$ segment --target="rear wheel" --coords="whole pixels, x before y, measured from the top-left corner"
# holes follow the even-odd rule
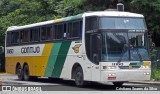
[[[16,73],[18,77],[19,80],[23,80],[24,79],[23,75],[23,71],[20,65],[19,64],[16,68]]]
[[[30,73],[29,75],[29,69],[28,65],[25,65],[23,71],[24,69],[24,80],[26,81],[30,80],[30,75],[29,77]]]
[[[75,82],[75,83],[78,87],[82,87],[86,84],[85,83],[83,75],[83,71],[81,67],[77,67],[75,70],[74,76]]]

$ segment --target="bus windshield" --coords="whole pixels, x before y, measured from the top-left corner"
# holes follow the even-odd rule
[[[132,60],[134,61],[149,60],[148,52],[147,52],[145,45],[146,45],[145,42],[145,34],[143,33],[135,33],[119,32],[103,32],[102,35],[102,61],[125,61]]]
[[[100,20],[100,24],[99,28],[102,29],[141,29],[145,30],[146,28],[145,24],[144,23],[144,19],[142,18],[127,18],[121,17],[123,18],[108,17],[101,17]]]

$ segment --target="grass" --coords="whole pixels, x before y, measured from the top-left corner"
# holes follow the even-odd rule
[[[160,70],[156,69],[157,68],[152,68],[152,74],[151,75],[152,79],[154,79],[156,81],[160,81]]]

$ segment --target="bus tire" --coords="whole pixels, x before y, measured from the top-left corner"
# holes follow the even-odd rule
[[[114,86],[116,86],[121,87],[123,84],[123,82],[113,82]]]
[[[24,80],[26,81],[30,80],[29,68],[27,64],[23,66],[25,67],[23,68],[24,72]]]
[[[84,76],[83,75],[83,71],[81,67],[79,65],[75,70],[74,77],[76,86],[80,87],[84,87],[85,85]]]
[[[22,80],[20,81],[24,80],[23,74],[23,70],[20,65],[17,65],[16,69],[16,73],[18,77],[18,80]]]

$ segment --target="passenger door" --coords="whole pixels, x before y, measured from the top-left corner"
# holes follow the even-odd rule
[[[92,35],[91,33],[90,40],[90,54],[91,58],[90,56],[92,62],[91,65],[92,80],[93,81],[100,81],[100,63],[99,62],[101,58],[101,38],[99,34],[95,33],[93,33]]]

